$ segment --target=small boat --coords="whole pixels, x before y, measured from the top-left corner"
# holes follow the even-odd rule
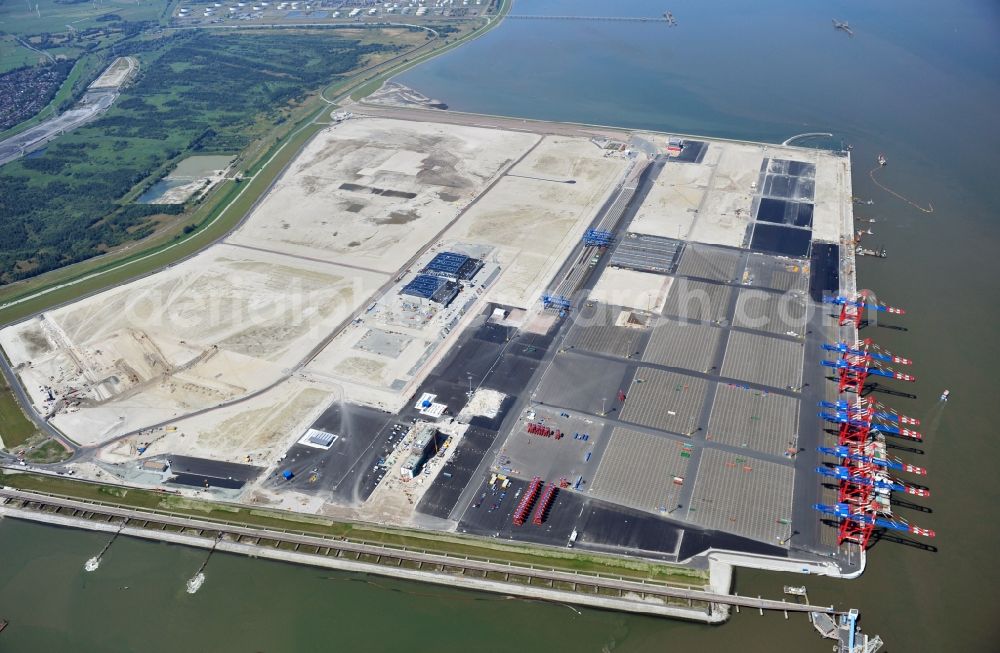
[[[186,587],[187,593],[192,594],[196,593],[201,587],[205,580],[205,574],[200,572],[199,572],[187,582]]]
[[[940,397],[940,401],[944,401],[944,402],[948,401],[950,395],[950,391],[946,388],[941,395]]]
[[[9,622],[5,619],[1,620],[0,621],[0,632],[4,632],[2,631],[8,626]]]
[[[882,153],[880,153],[877,158],[878,164],[881,166],[885,166],[887,162],[886,156]]]

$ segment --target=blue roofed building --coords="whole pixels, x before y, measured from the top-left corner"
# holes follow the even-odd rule
[[[432,259],[422,271],[423,274],[436,276],[449,279],[453,281],[468,281],[472,279],[483,265],[481,260],[472,258],[466,255],[452,252],[440,252]]]
[[[434,303],[446,306],[456,297],[460,289],[459,284],[446,278],[424,274],[419,274],[400,290],[400,294],[415,298],[422,303]]]

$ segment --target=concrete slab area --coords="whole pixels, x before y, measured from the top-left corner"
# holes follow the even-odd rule
[[[621,420],[685,435],[693,434],[698,426],[698,422],[708,389],[708,382],[703,379],[647,367],[640,367],[636,372],[621,413]]]
[[[790,293],[780,294],[756,289],[741,289],[738,297],[733,322],[735,326],[777,334],[800,337],[805,334],[809,307],[808,297],[803,293]]]
[[[790,520],[795,472],[792,466],[762,461],[719,450],[705,449],[703,451],[692,499],[688,509],[688,520],[706,528],[725,531],[770,544],[780,546],[791,534],[791,526],[781,520]]]
[[[725,443],[776,456],[795,451],[797,446],[800,402],[794,398],[738,385],[720,383],[716,393],[706,437],[711,442]]]
[[[743,332],[733,331],[730,335],[729,341],[722,369],[722,376],[778,388],[796,389],[801,385],[803,358],[803,345],[799,342],[775,338]]]
[[[605,500],[637,509],[662,514],[666,514],[676,508],[681,488],[685,480],[688,458],[681,455],[686,451],[678,441],[623,428],[615,428],[590,489],[591,494]]]
[[[659,318],[654,327],[648,345],[642,355],[642,361],[673,367],[684,368],[701,372],[709,372],[713,365],[719,346],[726,334],[722,329],[708,325]]]
[[[733,288],[728,285],[711,283],[683,278],[677,278],[673,286],[662,311],[662,315],[712,323],[721,323],[728,317],[729,309]]]

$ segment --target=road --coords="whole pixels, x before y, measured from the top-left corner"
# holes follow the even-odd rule
[[[53,139],[94,119],[111,107],[118,95],[116,90],[102,89],[87,92],[80,104],[69,110],[45,121],[27,130],[0,142],[0,165],[3,165],[43,146]]]

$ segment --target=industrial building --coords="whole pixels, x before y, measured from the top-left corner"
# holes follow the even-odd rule
[[[400,294],[416,298],[422,303],[432,303],[447,306],[458,294],[460,287],[456,282],[440,277],[427,274],[419,274],[400,290]]]
[[[463,254],[451,252],[441,252],[436,255],[422,271],[422,274],[434,276],[450,280],[454,282],[472,280],[483,266],[483,262]]]
[[[431,455],[436,451],[438,431],[434,424],[424,422],[414,425],[414,439],[410,449],[410,454],[400,467],[400,474],[403,479],[412,479],[419,475],[424,464]]]

